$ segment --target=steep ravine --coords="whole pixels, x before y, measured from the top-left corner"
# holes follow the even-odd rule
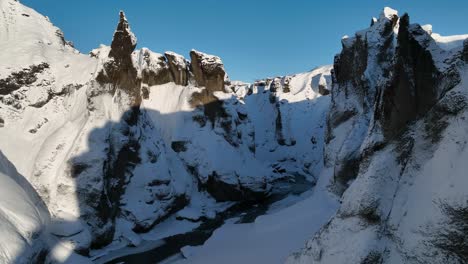
[[[202,219],[218,222],[226,208],[225,204],[249,204],[268,203],[277,192],[291,193],[294,188],[279,183],[301,178],[314,184],[322,167],[323,135],[326,113],[330,101],[326,93],[330,84],[330,66],[324,66],[302,74],[272,78],[253,84],[229,81],[220,57],[194,50],[190,51],[190,60],[172,52],[158,54],[146,48],[136,49],[137,41],[123,12],[119,14],[111,46],[102,46],[85,55],[74,49],[71,43],[64,40],[62,32],[51,24],[49,19],[14,0],[0,1],[2,23],[0,41],[7,50],[0,55],[0,84],[4,85],[0,99],[0,138],[15,138],[15,142],[0,140],[0,149],[30,183],[47,206],[52,220],[50,238],[56,242],[49,246],[43,242],[36,253],[45,252],[47,262],[60,262],[76,256],[92,257],[97,252],[108,248],[138,245],[142,235],[158,228],[159,224],[174,216],[195,221]]]
[[[236,219],[236,223],[241,224],[253,223],[256,218],[267,213],[271,205],[284,199],[290,196],[299,196],[305,192],[310,191],[314,184],[300,177],[296,177],[293,182],[285,183],[278,183],[285,190],[282,192],[278,192],[270,196],[265,200],[258,203],[247,202],[235,204],[231,206],[226,210],[218,214],[215,218],[202,220],[198,227],[188,232],[165,237],[158,241],[148,241],[142,242],[142,245],[152,244],[156,245],[147,250],[138,249],[138,247],[128,248],[128,253],[121,253],[122,249],[117,250],[115,253],[111,251],[107,254],[101,257],[94,259],[94,263],[153,263],[158,263],[166,260],[183,258],[182,248],[189,246],[199,246],[204,244],[211,236],[215,230],[219,228],[229,219]],[[139,253],[130,253],[135,251]]]
[[[467,122],[468,74],[465,55],[468,35],[445,37],[433,33],[430,25],[411,24],[409,14],[400,15],[394,10],[386,7],[378,19],[373,19],[370,27],[342,40],[343,51],[335,57],[332,91],[332,103],[327,122],[327,134],[325,148],[325,171],[329,170],[333,179],[329,189],[341,197],[341,205],[336,214],[306,245],[302,251],[292,255],[286,263],[466,263],[468,246],[459,236],[466,231],[467,190],[466,163]],[[349,64],[358,66],[350,68]]]
[[[467,263],[468,257],[465,236],[468,224],[466,163],[468,135],[468,35],[445,37],[432,32],[432,26],[413,24],[409,15],[387,8],[365,29],[342,39],[342,49],[331,66],[324,66],[299,74],[262,79],[250,84],[230,80],[220,57],[195,50],[188,51],[189,58],[169,51],[160,54],[139,46],[123,11],[116,16],[117,24],[110,46],[102,46],[82,55],[47,18],[14,0],[0,0],[0,165],[0,178],[4,183],[0,208],[0,229],[9,235],[0,236],[0,262],[13,263],[91,263],[144,263],[174,259],[182,263],[244,262],[333,263]],[[10,199],[20,199],[16,209]]]

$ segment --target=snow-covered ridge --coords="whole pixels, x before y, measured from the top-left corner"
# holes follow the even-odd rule
[[[136,49],[137,41],[123,12],[119,17],[111,46],[101,46],[85,56],[76,51],[49,19],[13,0],[0,0],[0,182],[0,230],[9,236],[0,236],[0,262],[28,263],[32,259],[45,258],[47,263],[98,261],[103,252],[127,246],[152,245],[143,240],[187,231],[238,202],[258,202],[289,188],[291,182],[304,179],[318,185],[301,197],[292,196],[276,204],[265,215],[248,224],[235,224],[231,219],[200,247],[182,249],[188,263],[231,262],[281,262],[309,236],[305,249],[287,259],[288,263],[358,263],[467,262],[466,247],[458,244],[466,227],[466,180],[464,176],[466,155],[467,81],[468,43],[466,35],[444,37],[432,32],[432,27],[410,24],[409,15],[399,16],[396,10],[385,8],[378,18],[373,18],[370,27],[342,39],[343,51],[336,56],[334,65],[320,67],[308,72],[259,80],[252,84],[230,81],[221,58],[195,50],[190,51],[188,59],[174,52],[156,53],[146,48]],[[245,251],[229,254],[231,247],[238,244]],[[222,255],[209,253],[220,250]],[[245,236],[252,238],[243,244]]]
[[[49,260],[70,261],[80,256],[71,251],[86,256],[97,254],[91,249],[119,245],[138,244],[142,237],[136,233],[146,232],[174,213],[196,219],[211,218],[232,202],[263,199],[276,191],[277,186],[300,176],[315,182],[322,165],[322,135],[330,96],[322,96],[329,91],[331,67],[323,67],[307,73],[276,78],[261,85],[230,83],[220,57],[192,50],[189,59],[171,52],[160,54],[144,48],[135,51],[136,39],[122,11],[111,47],[101,46],[87,55],[80,54],[67,42],[47,18],[15,1],[0,1],[5,22],[0,41],[2,46],[0,84],[6,84],[9,89],[0,89],[0,138],[12,138],[16,140],[0,140],[0,149],[35,189],[46,205],[52,219],[50,224],[44,224],[48,239],[56,242],[43,244],[30,254],[44,252]]]
[[[466,247],[457,234],[466,227],[466,192],[457,187],[466,184],[461,172],[466,166],[459,161],[466,156],[465,147],[453,147],[457,144],[465,145],[467,128],[465,120],[467,113],[467,46],[466,36],[442,37],[432,32],[432,27],[411,24],[408,14],[398,17],[396,12],[386,9],[379,19],[373,19],[370,28],[360,31],[353,37],[343,39],[343,51],[335,57],[331,107],[327,121],[327,131],[325,147],[325,168],[323,172],[332,176],[329,188],[340,197],[341,205],[334,217],[308,241],[302,251],[291,256],[286,263],[463,263],[467,262]],[[352,64],[354,69],[346,68]]]

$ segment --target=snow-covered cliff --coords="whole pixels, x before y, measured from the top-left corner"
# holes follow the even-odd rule
[[[379,19],[373,19],[371,27],[343,40],[343,51],[335,58],[332,93],[332,103],[327,122],[326,156],[325,163],[333,178],[329,188],[340,197],[341,205],[336,214],[307,244],[303,251],[290,257],[287,263],[466,263],[468,255],[465,241],[467,222],[466,162],[467,156],[467,84],[468,70],[465,56],[468,35],[445,37],[432,33],[432,27],[410,23],[408,14],[399,17],[395,10],[386,7]],[[356,65],[351,70],[347,65]]]
[[[322,168],[323,134],[330,96],[326,96],[331,82],[329,66],[298,75],[267,79],[254,84],[246,84],[229,80],[219,57],[192,50],[189,60],[172,52],[158,54],[146,48],[136,49],[137,41],[123,12],[121,12],[111,46],[100,46],[88,55],[80,54],[45,17],[13,0],[1,0],[0,62],[0,149],[37,192],[47,207],[53,222],[62,223],[52,232],[47,228],[52,237],[59,237],[63,245],[86,257],[90,250],[100,248],[116,240],[134,244],[138,233],[146,232],[168,217],[183,209],[196,219],[213,218],[224,203],[248,201],[257,202],[285,188],[299,177],[314,182]],[[52,247],[44,246],[45,252],[54,252]]]
[[[206,263],[212,261],[235,262],[344,263],[464,263],[468,261],[466,238],[468,219],[466,164],[468,73],[468,35],[446,37],[432,32],[432,26],[412,24],[408,15],[399,16],[396,10],[385,8],[379,17],[372,19],[370,27],[342,40],[342,52],[335,57],[334,65],[320,67],[305,73],[262,79],[250,84],[229,80],[221,58],[195,50],[189,51],[189,59],[170,51],[160,54],[145,48],[137,49],[137,41],[123,12],[119,14],[111,45],[98,47],[87,55],[79,53],[49,19],[13,0],[0,0],[0,183],[0,263],[28,263],[32,261],[82,263],[97,259],[109,249],[142,244],[143,237],[162,226],[172,232],[171,225],[199,224],[218,215],[234,204],[255,204],[289,191],[294,182],[307,181],[317,185],[305,195],[282,201],[253,223],[235,226],[230,222],[220,228],[199,250],[184,248],[188,263]],[[283,259],[311,235],[311,239],[301,251]],[[226,245],[235,244],[245,251],[233,254]],[[276,252],[258,256],[256,249],[265,252],[270,248]],[[208,256],[212,250],[226,254]],[[241,241],[248,235],[250,243]]]

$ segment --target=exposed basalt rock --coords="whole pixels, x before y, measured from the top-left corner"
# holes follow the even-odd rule
[[[322,95],[328,95],[330,94],[330,90],[328,90],[326,86],[322,85],[319,85],[319,93]]]
[[[439,142],[442,137],[442,133],[444,132],[446,128],[449,124],[449,118],[455,116],[460,113],[464,110],[468,108],[468,101],[465,95],[456,92],[450,91],[433,107],[427,113],[424,118],[425,124],[424,128],[426,131],[426,136],[431,142],[435,144]]]
[[[149,231],[155,226],[168,218],[168,217],[187,206],[189,202],[188,198],[184,195],[179,195],[181,196],[176,196],[172,198],[171,206],[168,208],[166,208],[166,214],[162,217],[153,222],[136,222],[134,227],[132,229],[134,232],[139,233],[144,233]]]
[[[142,48],[137,55],[134,51],[136,46],[136,38],[132,32],[123,12],[120,12],[120,19],[115,32],[108,57],[104,59],[103,70],[99,72],[96,78],[97,82],[102,86],[106,86],[111,88],[103,88],[101,92],[108,91],[112,94],[118,89],[124,92],[130,96],[130,107],[137,107],[140,105],[142,98],[149,99],[149,91],[148,87],[168,83],[173,81],[171,70],[164,56],[153,52],[148,49]],[[97,58],[101,56],[98,51],[93,51],[90,55]],[[133,64],[136,59],[138,65]]]
[[[364,131],[381,133],[384,138],[376,137],[372,140],[365,140],[366,133],[354,138],[352,147],[344,147],[334,146],[332,151],[340,151],[339,155],[326,153],[325,158],[328,166],[333,165],[335,169],[335,175],[338,182],[343,184],[357,175],[362,153],[372,149],[377,146],[398,136],[409,124],[427,113],[445,93],[459,83],[460,78],[454,64],[450,65],[453,58],[442,60],[433,56],[451,55],[442,50],[435,42],[426,30],[417,24],[411,25],[407,13],[399,19],[394,10],[385,9],[379,19],[367,30],[361,31],[351,38],[347,37],[342,40],[343,50],[335,59],[332,92],[332,105],[327,122],[326,140],[329,145],[336,137],[333,130],[346,122],[348,126],[357,126]],[[335,161],[332,155],[336,156]]]
[[[208,180],[204,186],[209,193],[219,202],[230,201],[260,201],[265,198],[269,195],[265,192],[256,192],[239,184],[235,185],[227,183],[219,179],[219,175],[215,172],[208,176]]]
[[[142,84],[140,86],[147,87],[165,84],[173,81],[172,74],[165,57],[159,54],[153,52],[146,48],[140,49],[139,57],[141,61],[139,66],[141,71],[141,80],[136,81]]]
[[[132,66],[131,58],[131,54],[134,50],[137,44],[135,35],[131,32],[130,27],[123,11],[120,11],[120,19],[118,25],[114,34],[113,40],[111,44],[111,50],[108,56],[115,58],[117,63],[121,66]]]
[[[196,85],[202,87],[206,87],[201,92],[193,94],[191,102],[193,106],[203,106],[205,115],[211,121],[213,128],[217,118],[222,118],[227,117],[226,112],[223,107],[223,103],[214,96],[214,92],[219,91],[224,91],[224,80],[226,76],[226,72],[224,70],[224,66],[219,57],[207,54],[194,50],[190,52],[191,63],[190,65]]]
[[[276,114],[275,127],[275,131],[276,139],[279,145],[283,146],[288,145],[285,138],[283,134],[283,128],[281,112],[280,110],[279,103],[276,103]]]
[[[343,193],[348,185],[349,182],[356,178],[359,172],[361,157],[349,156],[343,159],[342,163],[336,165],[333,177],[336,184],[334,191],[338,193]]]
[[[83,85],[81,84],[70,84],[63,86],[61,90],[57,92],[51,89],[47,91],[47,96],[30,103],[29,106],[36,108],[40,108],[44,106],[50,102],[54,97],[66,95],[72,93],[72,92],[80,89]]]
[[[140,80],[137,79],[138,75],[137,70],[133,64],[132,59],[132,53],[136,46],[136,38],[130,30],[130,27],[125,17],[125,15],[121,10],[120,15],[120,19],[114,35],[109,56],[112,60],[106,62],[103,66],[104,70],[99,73],[96,79],[101,85],[109,84],[112,85],[113,89],[118,88],[124,90],[131,96],[133,106],[137,106],[141,103],[140,90]]]
[[[188,85],[188,83],[190,75],[190,65],[188,61],[182,56],[173,52],[166,52],[165,55],[168,61],[168,63],[172,76],[173,79],[176,84],[184,86]]]
[[[184,141],[175,141],[171,143],[171,147],[174,151],[178,153],[181,152],[185,152],[187,149],[186,144],[188,143]]]
[[[24,86],[30,85],[37,81],[37,74],[38,74],[49,68],[49,64],[45,63],[43,63],[36,65],[32,65],[28,68],[24,68],[23,70],[16,72],[11,73],[8,77],[4,79],[0,79],[0,95],[6,95],[11,93],[19,89]]]
[[[364,93],[363,88],[366,88],[367,86],[363,81],[362,75],[363,75],[367,67],[368,50],[367,41],[360,35],[356,35],[354,42],[350,43],[352,40],[346,38],[342,40],[342,52],[335,57],[334,66],[334,72],[333,76],[336,84],[344,86],[345,93],[350,93],[349,89],[346,85],[348,82],[355,87],[360,87],[361,89],[354,92]],[[351,68],[350,65],[354,65]]]
[[[191,68],[196,85],[200,87],[206,87],[202,91],[193,95],[192,102],[193,106],[204,106],[205,115],[214,123],[216,117],[223,115],[224,111],[222,107],[222,103],[214,96],[214,92],[219,91],[224,91],[225,79],[226,75],[223,64],[219,57],[207,54],[194,50],[190,51],[191,63]]]
[[[0,128],[1,128],[5,126],[5,122],[3,118],[0,117]]]
[[[109,136],[109,147],[106,161],[104,162],[103,177],[104,188],[98,198],[92,201],[93,197],[92,193],[88,195],[87,204],[91,205],[96,211],[97,215],[85,215],[84,218],[89,219],[88,223],[92,228],[93,235],[92,248],[99,248],[106,245],[111,242],[115,231],[114,220],[120,212],[120,200],[130,177],[133,175],[133,170],[137,164],[141,161],[139,154],[140,145],[138,139],[133,137],[133,135],[127,132],[138,123],[139,111],[137,107],[124,114],[123,121],[115,126]]]
[[[397,19],[396,13],[387,8],[378,20],[373,20],[371,28],[358,32],[357,36],[343,40],[343,52],[336,57],[332,93],[332,104],[327,122],[326,165],[334,177],[330,187],[341,196],[339,211],[307,244],[302,254],[293,256],[290,260],[305,263],[465,263],[468,259],[466,238],[468,209],[464,199],[453,193],[462,191],[455,185],[466,175],[457,168],[458,155],[466,155],[466,126],[461,124],[466,118],[467,101],[465,84],[459,85],[467,67],[459,59],[466,60],[468,42],[464,42],[463,52],[458,49],[446,50],[432,37],[430,28],[410,23],[408,14]],[[439,191],[444,183],[451,187],[445,191]],[[435,168],[446,168],[451,171],[444,174],[444,169],[437,172]],[[356,239],[366,244],[353,245]],[[427,215],[432,221],[427,220],[423,215]],[[458,149],[452,153],[452,147]]]
[[[465,62],[468,62],[468,39],[464,41],[463,50],[462,57]]]
[[[435,66],[431,53],[419,42],[414,37],[418,35],[426,35],[430,37],[420,26],[414,26],[410,27],[409,21],[409,17],[406,13],[400,20],[398,39],[398,46],[396,56],[396,62],[392,81],[383,94],[383,123],[385,135],[390,138],[396,135],[405,127],[407,123],[414,120],[419,116],[425,113],[428,109],[434,105],[439,96],[438,86],[441,81],[442,74]]]
[[[383,260],[382,253],[377,251],[371,251],[361,262],[361,264],[382,264],[383,262]]]
[[[212,93],[216,91],[224,91],[224,86],[226,74],[224,68],[224,66],[220,58],[216,56],[210,55],[194,50],[190,51],[191,63],[191,68],[194,75],[195,80],[198,86],[202,87],[206,87],[207,92]]]
[[[449,204],[445,202],[440,205],[442,211],[446,217],[446,222],[439,226],[430,241],[430,243],[443,252],[446,256],[446,263],[468,263],[468,242],[466,238],[466,235],[468,231],[468,206],[467,202],[456,204]]]

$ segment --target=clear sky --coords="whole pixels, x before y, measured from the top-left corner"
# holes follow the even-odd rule
[[[174,51],[187,57],[190,50],[195,49],[220,56],[232,80],[252,81],[259,78],[303,72],[324,64],[332,64],[334,55],[341,50],[340,38],[344,35],[352,35],[355,31],[368,27],[373,16],[377,17],[385,5],[399,10],[400,14],[408,12],[413,23],[432,24],[434,32],[447,35],[468,33],[468,0],[330,0],[137,0],[19,0],[23,3],[50,17],[51,21],[64,31],[66,39],[73,41],[80,52],[87,53],[100,44],[110,44],[118,19],[118,10],[124,10],[134,32],[138,39],[138,48],[147,47],[156,52]]]

